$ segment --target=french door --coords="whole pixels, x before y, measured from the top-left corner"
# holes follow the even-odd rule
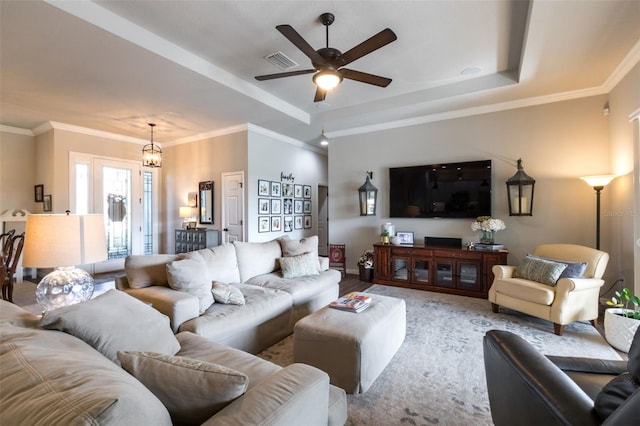
[[[151,254],[157,246],[155,227],[156,222],[157,188],[154,170],[143,169],[140,162],[99,157],[85,154],[70,153],[70,204],[73,212],[78,214],[95,213],[103,213],[107,244],[107,261],[95,264],[93,273],[123,269],[126,256],[134,254]]]

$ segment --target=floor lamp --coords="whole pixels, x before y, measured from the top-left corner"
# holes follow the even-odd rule
[[[592,176],[586,176],[580,178],[589,184],[596,192],[596,249],[600,250],[600,194],[604,187],[610,183],[616,176],[614,175],[596,175]]]

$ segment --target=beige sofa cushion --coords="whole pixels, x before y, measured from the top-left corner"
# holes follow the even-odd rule
[[[149,352],[118,352],[118,357],[122,364],[123,368],[143,383],[152,393],[158,397],[168,409],[175,424],[200,424],[240,396],[247,390],[248,382],[247,376],[235,370],[219,365],[180,356],[170,356]]]
[[[531,302],[536,304],[549,306],[554,302],[555,296],[555,287],[523,279],[514,278],[495,279],[492,288],[498,293],[512,297],[515,299]]]
[[[170,262],[166,265],[166,272],[169,284],[171,288],[191,294],[198,298],[199,302],[199,313],[202,314],[214,303],[214,298],[211,292],[211,282],[207,277],[207,268],[203,256],[197,252],[187,254],[183,259]]]
[[[166,264],[170,262],[178,259],[178,255],[164,254],[158,254],[156,255],[134,255],[128,256],[125,260],[125,271],[129,287],[134,288],[142,288],[154,285],[165,286],[169,286],[166,271]]]
[[[15,326],[9,320],[0,322],[0,363],[2,370],[0,377],[0,387],[2,394],[0,401],[0,425],[143,425],[172,425],[169,413],[161,402],[137,380],[81,340],[62,332]],[[0,311],[7,315],[10,303],[0,300]]]
[[[110,290],[89,301],[52,310],[45,312],[39,325],[44,328],[63,331],[76,337],[87,343],[118,365],[117,351],[150,351],[173,355],[180,350],[180,346],[170,327],[168,318],[150,306],[119,290]]]
[[[236,282],[240,282],[240,274],[235,246],[229,244],[201,250],[194,252],[200,254],[204,260],[207,268],[207,278],[209,282],[213,281],[217,281],[229,283]]]
[[[282,256],[287,257],[300,255],[306,253],[313,253],[317,258],[318,254],[318,242],[319,244],[318,236],[313,236],[297,240],[286,239],[280,240],[280,242],[282,249]]]
[[[235,246],[240,273],[241,283],[255,276],[270,273],[278,269],[279,267],[278,259],[282,256],[282,251],[279,239],[275,239],[267,242],[246,242],[234,241],[233,245]],[[218,280],[225,282],[234,282],[229,280]]]

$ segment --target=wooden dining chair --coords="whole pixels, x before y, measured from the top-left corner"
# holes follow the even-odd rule
[[[24,232],[18,235],[14,235],[11,239],[11,245],[5,257],[2,269],[3,274],[1,283],[2,289],[2,298],[12,303],[13,288],[15,277],[14,277],[20,258],[24,244]]]
[[[0,248],[2,251],[1,255],[2,253],[3,259],[6,254],[7,254],[12,242],[12,238],[15,233],[15,228],[4,233],[0,234]]]
[[[329,267],[338,267],[335,269],[341,269],[342,274],[346,277],[346,248],[345,244],[329,244]]]

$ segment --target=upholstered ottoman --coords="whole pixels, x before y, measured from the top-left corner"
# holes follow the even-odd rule
[[[294,328],[294,361],[314,366],[328,373],[332,384],[342,388],[348,393],[365,393],[381,373],[404,341],[406,329],[406,306],[404,300],[362,292],[372,298],[371,306],[359,313],[348,312],[325,307],[297,322]]]

